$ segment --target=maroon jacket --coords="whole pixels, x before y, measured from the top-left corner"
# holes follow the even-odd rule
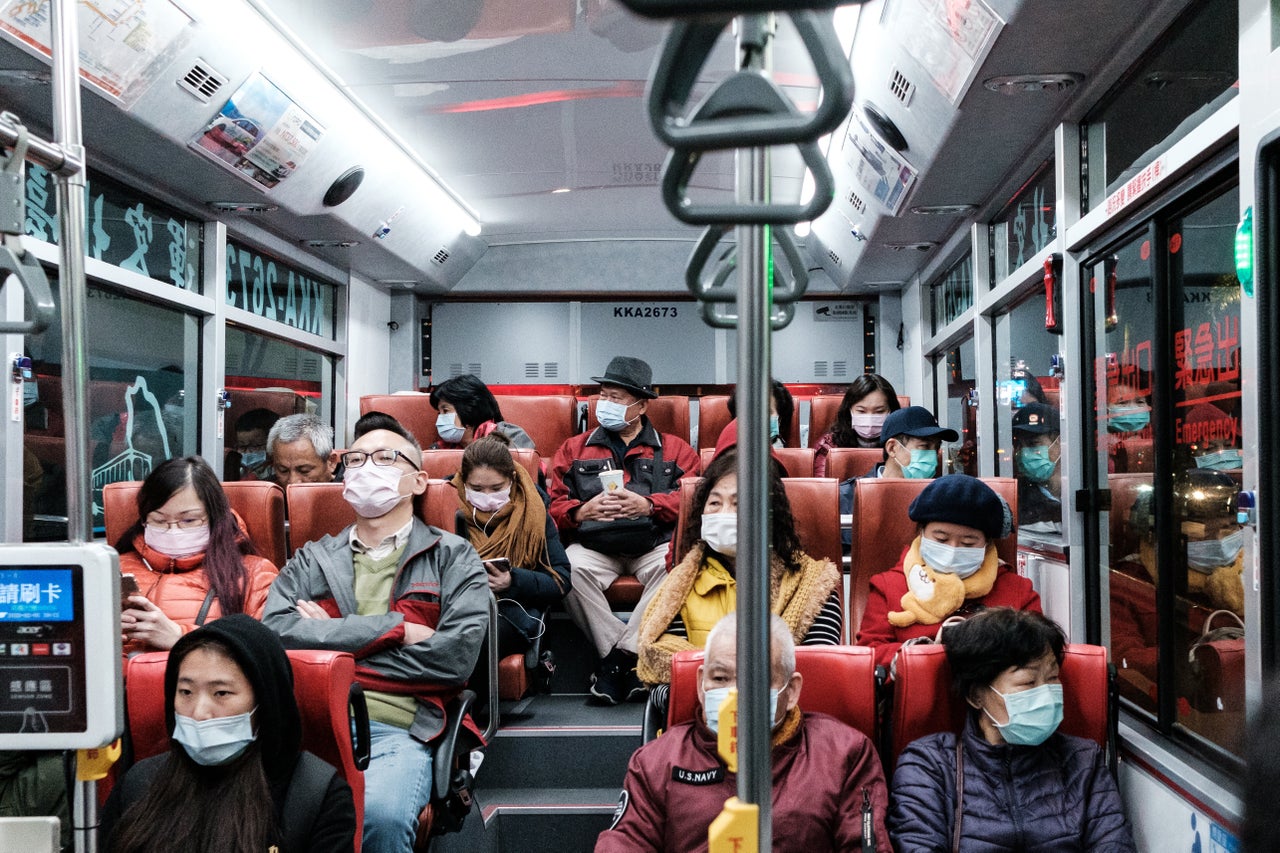
[[[784,853],[857,853],[861,850],[861,819],[864,790],[870,798],[877,853],[893,853],[885,826],[887,790],[878,755],[868,737],[828,715],[805,713],[796,736],[773,749],[773,850]],[[708,850],[707,828],[729,798],[737,795],[736,774],[727,771],[716,752],[715,737],[700,720],[679,724],[632,755],[613,825],[598,838],[595,853],[701,853]]]
[[[872,575],[869,582],[869,591],[856,643],[875,648],[877,665],[888,667],[903,642],[918,637],[934,638],[940,625],[916,623],[904,628],[896,628],[888,622],[888,612],[901,610],[901,598],[909,591],[903,565],[908,546],[894,568]],[[967,600],[954,615],[966,616],[984,608],[1005,606],[1042,613],[1039,597],[1030,580],[1019,575],[1001,563],[991,592],[981,598]]]

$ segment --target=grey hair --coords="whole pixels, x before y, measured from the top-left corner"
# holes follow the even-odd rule
[[[783,619],[775,614],[770,614],[770,624],[771,652],[776,658],[776,663],[781,667],[784,681],[796,671],[796,657],[795,644],[789,627]],[[706,648],[710,648],[717,639],[722,638],[727,642],[736,644],[737,628],[737,613],[730,613],[720,619],[709,633],[706,640]]]
[[[270,428],[266,445],[268,456],[272,456],[277,442],[292,443],[304,438],[309,440],[318,458],[325,461],[334,450],[334,429],[314,414],[293,414],[280,419]]]

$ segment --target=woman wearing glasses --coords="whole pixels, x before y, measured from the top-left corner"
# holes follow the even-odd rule
[[[242,612],[261,619],[269,588],[278,573],[275,566],[257,553],[231,509],[215,473],[200,457],[171,458],[157,466],[140,487],[137,499],[139,520],[117,541],[122,575],[132,577],[138,591],[126,594],[121,619],[125,654],[169,649],[187,632],[223,615]]]

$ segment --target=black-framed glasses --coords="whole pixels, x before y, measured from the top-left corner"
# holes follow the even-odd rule
[[[398,450],[390,449],[380,449],[371,452],[355,451],[349,451],[341,455],[341,461],[346,468],[358,468],[364,465],[367,460],[372,460],[374,465],[384,467],[394,465],[397,459],[403,459],[417,471],[421,470],[420,466],[404,453]]]

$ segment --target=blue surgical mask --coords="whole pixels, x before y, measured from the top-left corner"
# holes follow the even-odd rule
[[[1139,431],[1147,426],[1150,420],[1150,410],[1145,406],[1125,406],[1108,408],[1108,417],[1107,428],[1109,432],[1120,433]]]
[[[1198,468],[1222,471],[1235,470],[1240,470],[1243,466],[1242,454],[1240,450],[1228,448],[1194,457]]]
[[[599,400],[596,409],[596,417],[602,427],[611,432],[618,432],[624,430],[630,423],[626,418],[628,406],[614,401],[606,400]]]
[[[928,565],[937,571],[950,574],[954,574],[963,579],[973,575],[982,567],[986,553],[986,547],[953,547],[937,541],[922,537],[920,549],[921,556]]]
[[[23,380],[23,403],[24,407],[30,406],[38,401],[38,384],[36,380]]]
[[[704,711],[708,728],[714,733],[718,734],[718,726],[721,706],[728,697],[730,687],[722,687],[704,690]],[[777,704],[780,690],[770,688],[770,721],[776,720]],[[776,727],[776,723],[771,723],[771,727]]]
[[[436,422],[436,430],[441,440],[447,443],[459,443],[463,437],[465,432],[465,427],[458,425],[455,413],[439,413]]]
[[[1048,481],[1056,468],[1057,460],[1050,459],[1050,446],[1037,446],[1035,447],[1024,447],[1019,449],[1018,459],[1019,465],[1026,479],[1034,483],[1043,483]]]
[[[1003,695],[992,688],[992,692],[1002,697],[1009,719],[1008,723],[1001,725],[983,709],[1008,744],[1026,746],[1036,746],[1041,744],[1055,732],[1063,720],[1063,689],[1061,684],[1046,684],[1027,690]]]
[[[216,717],[201,721],[175,713],[174,740],[181,744],[188,755],[195,762],[203,766],[215,766],[227,764],[241,755],[256,738],[252,724],[252,711],[241,714],[224,717]]]
[[[241,465],[245,468],[256,468],[264,464],[267,458],[266,451],[254,451],[242,454],[241,459]]]
[[[910,449],[911,459],[907,465],[902,466],[904,477],[910,479],[928,479],[935,476],[937,469],[937,451],[928,449]]]
[[[771,414],[769,420],[769,432],[771,440],[780,437],[780,429],[779,416],[776,414]]]
[[[1186,547],[1187,561],[1190,568],[1206,573],[1211,572],[1220,567],[1234,564],[1243,547],[1244,539],[1244,531],[1240,529],[1223,538],[1187,542]]]

